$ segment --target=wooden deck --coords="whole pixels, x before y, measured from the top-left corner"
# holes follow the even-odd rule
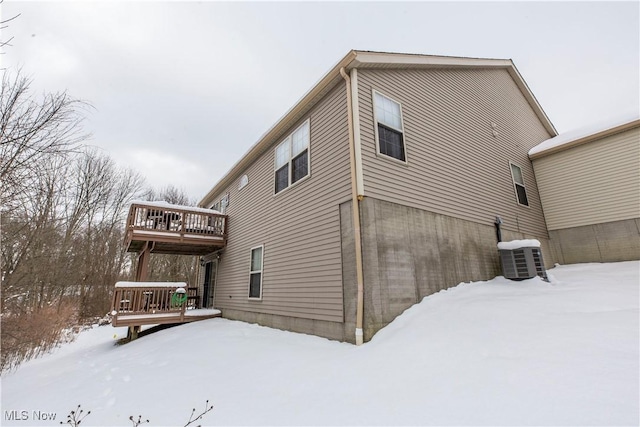
[[[118,282],[115,287],[112,308],[112,326],[116,327],[127,326],[133,331],[143,325],[156,324],[162,324],[185,323],[219,317],[221,311],[210,309],[199,309],[197,304],[190,304],[193,296],[188,295],[186,283],[180,282],[155,283],[150,282]]]
[[[135,315],[122,314],[114,316],[112,324],[113,327],[150,325],[163,324],[171,324],[186,323],[214,318],[222,316],[220,310],[208,309],[189,309],[182,315],[171,313],[163,313]]]
[[[226,245],[227,235],[227,216],[220,213],[199,208],[191,208],[166,205],[154,202],[145,203],[135,203],[131,205],[127,220],[124,244],[127,252],[141,252],[147,245],[151,244],[153,253],[164,254],[191,255],[204,255],[220,249]]]
[[[127,252],[138,252],[135,282],[117,282],[114,292],[111,312],[113,327],[125,326],[129,328],[128,339],[136,339],[142,325],[184,323],[213,318],[221,315],[220,310],[200,310],[200,300],[195,287],[189,288],[185,282],[146,282],[151,254],[168,254],[201,256],[221,250],[226,246],[228,221],[227,216],[213,210],[195,207],[172,205],[165,202],[133,202],[128,213],[124,243]]]

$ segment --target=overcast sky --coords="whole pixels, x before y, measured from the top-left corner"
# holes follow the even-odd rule
[[[639,2],[419,2],[404,3],[360,2],[287,3],[153,2],[6,2],[0,5],[3,20],[21,13],[2,34],[3,41],[13,36],[12,44],[1,57],[2,66],[10,70],[20,66],[32,78],[38,91],[67,91],[73,96],[90,102],[96,109],[87,115],[86,128],[93,134],[90,143],[105,150],[118,164],[135,168],[156,188],[173,183],[198,201],[259,138],[350,49],[493,58],[511,58],[559,132],[639,111],[640,45]]]

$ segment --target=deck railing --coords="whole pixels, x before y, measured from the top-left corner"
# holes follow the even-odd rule
[[[192,210],[169,206],[165,207],[141,204],[132,204],[129,213],[127,221],[127,229],[133,231],[139,231],[174,235],[178,237],[188,236],[193,238],[204,237],[217,237],[226,240],[227,234],[227,223],[226,216],[215,212],[208,213],[201,210]]]
[[[138,321],[137,323],[144,324],[146,320],[165,317],[174,319],[177,321],[183,321],[188,298],[186,291],[185,284],[177,284],[173,285],[167,284],[163,286],[149,286],[140,281],[140,286],[136,287],[131,285],[124,286],[117,284],[114,293],[112,307],[112,314],[114,318],[114,326],[125,321]]]

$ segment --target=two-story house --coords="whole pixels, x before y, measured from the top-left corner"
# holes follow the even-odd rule
[[[350,51],[233,166],[199,203],[200,207],[217,209],[227,215],[227,246],[201,257],[204,305],[221,310],[224,317],[356,343],[366,341],[403,311],[426,296],[465,281],[489,279],[500,274],[495,223],[500,216],[503,239],[534,238],[540,241],[547,266],[553,263],[546,224],[528,150],[558,134],[511,60],[470,58]]]

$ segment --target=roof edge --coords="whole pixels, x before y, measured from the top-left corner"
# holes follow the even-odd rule
[[[213,196],[232,181],[237,173],[255,160],[261,151],[262,145],[284,130],[296,115],[301,110],[335,79],[336,77],[340,76],[340,69],[349,67],[355,60],[357,56],[356,51],[351,50],[328,72],[283,115],[272,127],[267,130],[229,170],[209,191],[198,203],[199,206],[204,206],[212,202]]]
[[[509,60],[510,64],[508,71],[534,111],[537,116],[545,128],[553,138],[559,134],[549,118],[546,114],[527,84],[515,65],[512,60]]]
[[[401,66],[406,65],[425,65],[454,67],[458,66],[463,67],[504,67],[511,66],[512,62],[508,59],[480,58],[432,55],[401,53],[391,53],[355,50],[357,57],[358,65],[376,64],[381,63]]]
[[[616,134],[639,127],[640,127],[640,118],[633,120],[586,135],[556,146],[552,146],[546,149],[534,152],[529,154],[530,160],[534,160],[581,145]]]
[[[231,183],[239,173],[256,160],[269,143],[289,126],[301,111],[311,107],[316,98],[340,77],[340,68],[350,69],[360,67],[374,67],[378,64],[395,65],[399,68],[407,66],[428,67],[442,67],[465,68],[469,67],[486,68],[503,68],[507,70],[545,128],[553,136],[558,135],[556,130],[513,63],[511,59],[501,59],[479,58],[381,52],[358,50],[351,50],[336,64],[271,127],[248,150],[206,194],[197,204],[204,207],[213,202],[213,197]]]

